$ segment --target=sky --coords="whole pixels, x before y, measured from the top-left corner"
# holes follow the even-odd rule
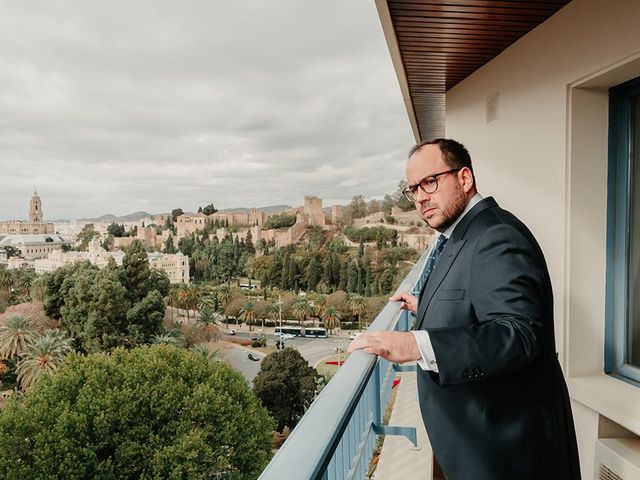
[[[152,213],[166,212],[178,207],[189,212],[212,202],[217,208],[256,207],[281,204],[302,205],[306,194],[323,197],[324,206],[347,203],[358,193],[371,200],[393,192],[404,175],[405,156],[414,140],[373,0],[182,0],[91,1],[83,0],[0,0],[0,220],[27,218],[29,200],[35,187],[42,200],[45,219],[95,217],[108,213],[120,215],[142,210]]]

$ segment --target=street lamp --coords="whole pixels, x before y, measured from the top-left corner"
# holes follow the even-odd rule
[[[281,308],[283,303],[281,299],[281,295],[280,294],[278,302],[276,302],[278,306],[279,310],[279,325],[281,330],[280,331],[282,335],[282,308]]]

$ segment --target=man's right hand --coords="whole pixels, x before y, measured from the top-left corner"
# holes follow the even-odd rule
[[[396,302],[401,302],[400,307],[405,310],[409,310],[411,312],[415,314],[417,312],[418,302],[418,298],[405,292],[401,292],[389,298],[389,301]]]

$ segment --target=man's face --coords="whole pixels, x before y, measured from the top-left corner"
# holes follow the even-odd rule
[[[467,194],[470,189],[468,182],[468,171],[462,170],[437,177],[438,187],[436,191],[429,194],[418,188],[414,197],[414,203],[423,220],[432,228],[441,232],[445,231],[462,214],[468,201]],[[416,185],[428,176],[451,170],[445,162],[438,145],[426,145],[410,157],[407,166],[407,181],[410,186]]]

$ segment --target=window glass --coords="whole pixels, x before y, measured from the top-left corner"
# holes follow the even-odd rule
[[[629,287],[627,325],[627,336],[628,344],[625,362],[640,368],[640,96],[634,96],[629,99],[630,124],[629,129],[629,161],[631,183],[629,208],[631,229],[630,227],[628,282]]]

